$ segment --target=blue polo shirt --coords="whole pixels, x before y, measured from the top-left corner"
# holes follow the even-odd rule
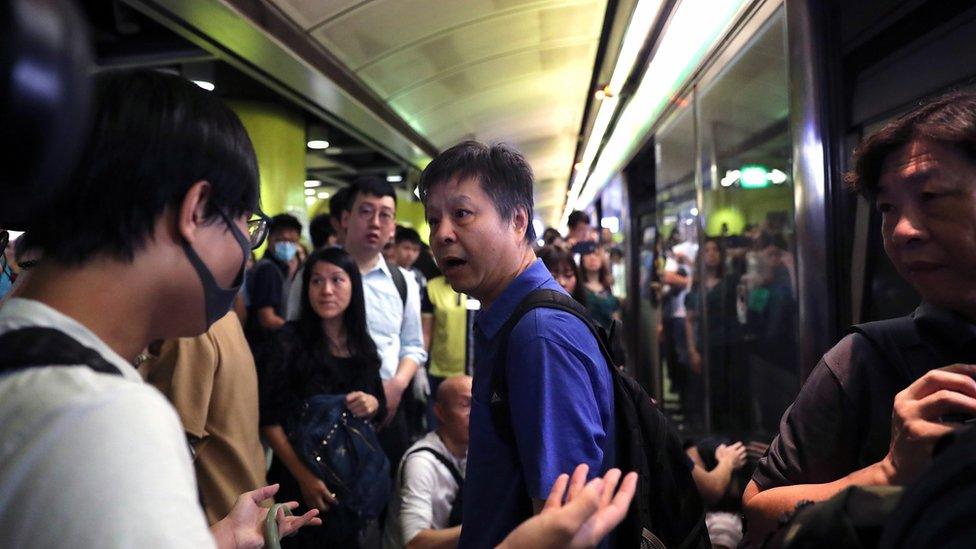
[[[470,423],[470,440],[464,490],[463,525],[459,547],[493,547],[529,515],[524,513],[526,497],[545,500],[559,473],[571,473],[580,462],[590,466],[590,478],[604,474],[614,463],[614,425],[612,379],[596,341],[584,323],[569,313],[547,308],[536,308],[524,316],[512,330],[506,357],[497,356],[502,342],[497,339],[498,333],[523,298],[535,289],[554,289],[565,293],[539,259],[508,285],[491,307],[479,312],[475,322],[475,365]],[[489,408],[491,371],[497,367],[506,367],[515,447],[500,438],[493,425]]]

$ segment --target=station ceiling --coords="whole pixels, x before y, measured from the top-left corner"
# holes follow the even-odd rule
[[[606,9],[606,0],[261,0],[279,10],[313,42],[334,56],[401,118],[440,151],[464,139],[507,142],[522,151],[530,161],[536,176],[536,212],[545,223],[555,224],[563,206],[589,90]]]

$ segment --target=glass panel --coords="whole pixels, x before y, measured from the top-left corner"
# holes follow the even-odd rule
[[[799,384],[796,348],[797,313],[795,267],[794,211],[789,124],[789,103],[785,43],[785,21],[781,9],[713,80],[699,88],[698,139],[701,163],[701,239],[694,280],[685,305],[694,336],[689,339],[689,360],[692,371],[701,362],[705,392],[704,411],[712,432],[735,437],[764,437],[775,433],[782,413],[795,397]]]
[[[690,99],[679,100],[679,108],[657,134],[655,144],[655,157],[658,237],[654,245],[658,281],[657,294],[661,309],[659,330],[661,343],[658,378],[662,380],[664,409],[680,427],[698,432],[704,428],[703,401],[703,381],[700,367],[696,370],[691,367],[686,329],[686,301],[693,273],[693,265],[697,252],[695,168],[695,133],[694,114]]]

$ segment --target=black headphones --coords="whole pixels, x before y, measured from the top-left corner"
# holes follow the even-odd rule
[[[0,5],[0,122],[0,166],[0,228],[24,230],[46,201],[57,193],[74,167],[88,121],[92,59],[91,45],[84,18],[70,0],[4,0]]]

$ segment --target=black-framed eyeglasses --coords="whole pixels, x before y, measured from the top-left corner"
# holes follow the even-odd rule
[[[250,219],[247,224],[249,242],[252,250],[258,248],[263,244],[269,233],[270,219],[262,212],[259,211],[254,213],[255,218]]]

